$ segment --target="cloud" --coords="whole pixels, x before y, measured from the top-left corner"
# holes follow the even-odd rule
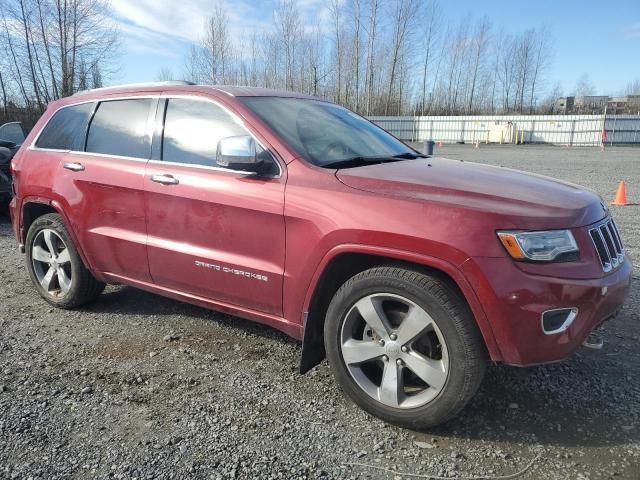
[[[122,34],[124,47],[128,52],[147,53],[172,58],[176,58],[179,56],[181,39],[171,36],[167,36],[144,27],[141,27],[128,21],[119,20],[118,27]]]
[[[112,0],[111,4],[116,18],[126,25],[137,27],[141,29],[138,33],[145,31],[151,34],[161,34],[165,36],[179,38],[193,41],[197,40],[202,28],[202,23],[207,14],[205,8],[205,2],[194,0],[181,0],[179,3],[149,0],[138,0],[134,2],[127,0]]]
[[[628,25],[623,28],[623,34],[625,38],[632,39],[640,38],[640,23],[633,23],[635,24]]]
[[[215,3],[210,0],[182,0],[175,2],[152,0],[111,0],[114,17],[128,40],[127,44],[139,50],[160,47],[161,52],[172,42],[179,41],[198,42],[203,33],[205,19],[212,13]],[[273,16],[278,0],[221,0],[225,8],[229,19],[228,28],[231,36],[235,43],[241,43],[242,39],[255,32],[271,31]],[[297,0],[297,5],[305,28],[317,28],[319,18],[326,17],[326,0]]]

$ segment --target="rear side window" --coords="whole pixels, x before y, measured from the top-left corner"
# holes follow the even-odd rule
[[[140,99],[122,100],[101,102],[89,127],[86,151],[94,153],[149,159],[150,155],[150,139],[146,133],[152,99]]]
[[[84,151],[84,142],[88,120],[94,108],[94,103],[87,103],[63,108],[57,111],[49,121],[41,133],[36,143],[36,147],[41,148],[63,150],[80,151]]]
[[[207,166],[215,166],[217,146],[220,139],[227,137],[242,135],[247,135],[246,130],[240,125],[224,110],[211,102],[186,99],[173,98],[168,100],[164,128],[164,134],[162,144],[162,159],[166,161]]]

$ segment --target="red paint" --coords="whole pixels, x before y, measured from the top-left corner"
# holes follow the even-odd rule
[[[605,215],[597,195],[571,184],[507,169],[436,158],[369,166],[337,171],[315,167],[301,159],[233,95],[267,94],[253,89],[215,89],[204,87],[172,87],[161,93],[156,89],[123,90],[72,97],[51,105],[12,163],[18,193],[10,205],[14,230],[19,241],[24,243],[23,212],[27,202],[49,203],[63,215],[86,264],[99,279],[128,284],[174,298],[252,319],[279,329],[296,338],[302,338],[302,320],[322,272],[332,259],[343,253],[365,253],[423,265],[443,271],[456,282],[474,314],[493,360],[522,365],[560,360],[577,349],[591,329],[616,312],[628,294],[632,266],[628,259],[612,273],[603,273],[586,229]],[[37,133],[58,107],[88,99],[157,94],[190,95],[211,98],[242,118],[251,133],[277,157],[283,174],[275,179],[248,177],[231,172],[157,162],[29,149]],[[507,255],[496,236],[495,230],[571,228],[581,251],[579,261],[550,264],[515,263]],[[547,309],[565,307],[579,307],[579,316],[566,333],[547,336],[540,329],[540,314]],[[168,174],[180,179],[179,185],[169,187],[149,181],[151,175]],[[74,172],[61,168],[64,162],[82,162],[86,171]],[[247,273],[266,277],[267,281],[243,276]]]

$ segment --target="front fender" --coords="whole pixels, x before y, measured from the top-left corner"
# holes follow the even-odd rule
[[[322,340],[319,336],[320,330],[311,322],[317,322],[318,319],[311,320],[308,314],[314,294],[318,287],[323,273],[335,258],[343,254],[361,254],[384,258],[393,261],[400,261],[440,271],[449,277],[458,287],[468,304],[480,330],[492,361],[500,361],[502,357],[490,323],[474,289],[460,268],[460,265],[455,265],[439,258],[414,252],[391,248],[358,244],[342,244],[334,247],[325,254],[315,271],[307,288],[303,306],[300,313],[304,319],[303,350],[301,362],[301,371],[306,371],[322,360],[324,349],[320,351],[316,347]]]

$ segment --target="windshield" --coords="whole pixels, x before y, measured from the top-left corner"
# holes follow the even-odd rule
[[[18,145],[22,144],[25,138],[24,132],[20,123],[16,122],[11,122],[0,126],[0,140],[2,140],[14,143]]]
[[[383,130],[356,114],[335,104],[307,99],[271,97],[241,97],[240,100],[257,115],[300,155],[317,166],[333,168],[342,161],[357,158],[375,158],[394,157],[405,154],[416,154],[410,148]]]

